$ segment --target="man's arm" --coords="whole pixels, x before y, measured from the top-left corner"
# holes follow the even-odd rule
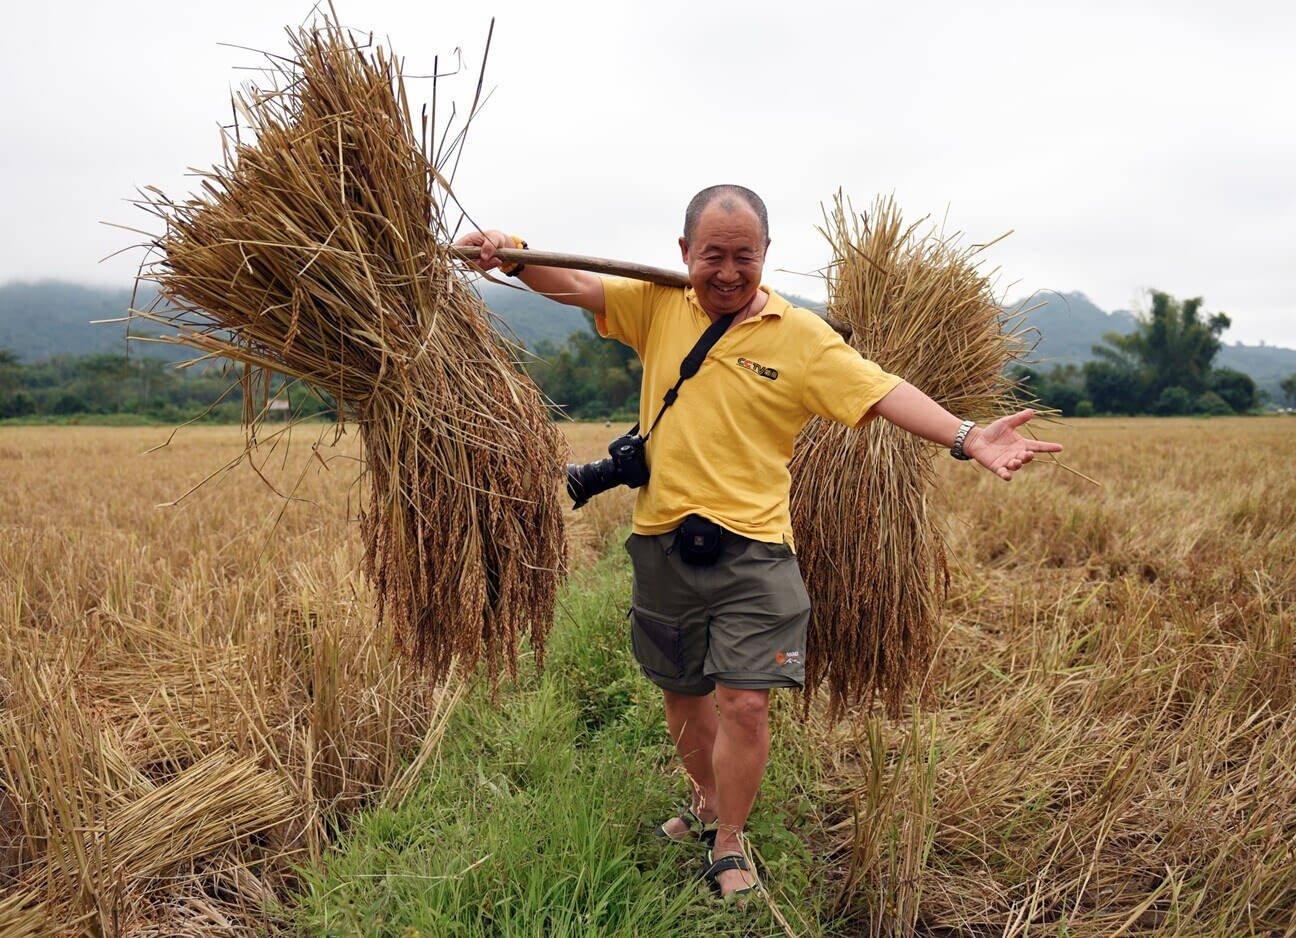
[[[527,264],[517,278],[533,290],[561,303],[581,307],[600,317],[606,312],[602,277],[588,272]],[[501,264],[495,253],[496,248],[513,248],[515,244],[512,237],[497,229],[484,232],[473,232],[463,236],[455,242],[458,247],[481,247],[481,254],[475,266],[484,271],[500,268]]]
[[[1023,436],[1016,430],[1034,416],[1033,410],[1027,409],[999,419],[984,428],[973,428],[963,443],[964,453],[1008,482],[1013,473],[1031,461],[1037,452],[1060,452],[1063,447],[1059,444],[1033,440]],[[918,436],[946,447],[951,447],[962,421],[908,382],[901,382],[870,409],[870,415],[877,415]]]

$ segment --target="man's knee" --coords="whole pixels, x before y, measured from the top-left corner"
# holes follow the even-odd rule
[[[768,725],[768,711],[769,691],[765,689],[746,689],[730,688],[718,685],[716,689],[716,699],[721,718],[748,731],[764,730]]]

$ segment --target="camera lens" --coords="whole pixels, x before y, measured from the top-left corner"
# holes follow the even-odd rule
[[[573,508],[577,509],[583,506],[592,497],[618,485],[621,483],[613,457],[608,458],[585,464],[567,464],[567,490],[574,503]]]

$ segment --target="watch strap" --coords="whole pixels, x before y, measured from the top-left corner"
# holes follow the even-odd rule
[[[501,267],[501,272],[510,277],[517,277],[527,266],[521,262],[517,262],[505,268]],[[517,250],[527,250],[529,246],[526,241],[515,235],[510,235],[513,241]]]
[[[963,446],[969,432],[976,425],[974,421],[970,420],[965,420],[961,423],[957,432],[950,450],[951,455],[956,459],[961,460],[969,460],[972,458],[964,452]]]

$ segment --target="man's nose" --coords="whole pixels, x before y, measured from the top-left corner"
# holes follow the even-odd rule
[[[719,279],[725,282],[732,282],[737,281],[740,277],[737,265],[731,261],[722,262],[719,274]]]

